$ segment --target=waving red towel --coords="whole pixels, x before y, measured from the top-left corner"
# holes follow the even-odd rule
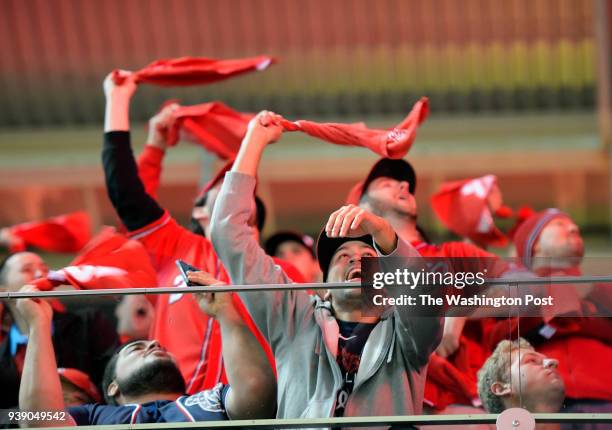
[[[19,224],[9,227],[10,233],[20,239],[19,243],[11,248],[9,252],[18,252],[23,251],[29,246],[37,248],[44,251],[53,252],[77,252],[91,239],[91,223],[89,215],[86,212],[81,211],[59,216],[40,221],[36,221]]]
[[[166,135],[166,143],[171,146],[176,144],[179,139],[179,134],[181,129],[187,132],[193,139],[207,150],[218,155],[221,159],[233,159],[238,151],[242,140],[246,132],[248,123],[254,115],[235,111],[220,102],[211,102],[198,105],[180,107],[175,113],[176,120]]]
[[[414,106],[412,110],[404,120],[391,130],[370,129],[363,123],[346,124],[334,123],[319,123],[302,120],[293,122],[283,119],[282,125],[286,131],[300,131],[334,144],[365,147],[384,157],[401,158],[408,152],[416,136],[416,129],[427,117],[429,110],[428,98],[423,97]],[[176,144],[181,128],[191,134],[200,145],[225,159],[233,159],[238,151],[242,139],[246,132],[248,122],[254,115],[238,112],[217,101],[194,106],[182,107],[176,113],[177,120],[166,136],[166,142],[170,145]]]
[[[294,122],[286,121],[281,122],[286,131],[301,131],[309,135],[335,144],[353,146],[361,146],[369,149],[383,157],[398,159],[404,157],[411,147],[416,137],[417,127],[427,118],[429,111],[429,103],[427,97],[422,97],[413,107],[411,111],[405,119],[395,127],[390,130],[378,129],[370,129],[363,123],[350,124],[328,123],[322,123],[300,120]]]
[[[507,218],[512,215],[512,209],[502,205],[493,214],[489,208],[488,199],[497,183],[497,177],[493,175],[487,175],[482,177],[443,183],[438,191],[431,199],[431,205],[434,212],[443,224],[451,231],[464,238],[468,238],[481,247],[493,246],[502,247],[507,245],[508,239],[495,225],[493,216]]]
[[[244,73],[263,70],[277,61],[272,57],[266,56],[259,56],[247,58],[222,60],[199,57],[184,57],[173,59],[164,59],[158,60],[139,70],[134,72],[136,83],[146,83],[163,86],[185,86],[206,84],[226,79]],[[118,86],[124,81],[125,77],[120,76],[119,71],[115,70],[113,74],[113,79]]]
[[[157,287],[157,276],[146,250],[140,242],[131,240],[116,232],[114,228],[106,227],[90,241],[68,266],[56,271],[50,272],[47,278],[38,279],[33,283],[43,290],[47,290],[62,284],[69,284],[78,289],[101,289]]]

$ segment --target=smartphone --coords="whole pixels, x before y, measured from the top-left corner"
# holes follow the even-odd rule
[[[178,259],[177,261],[176,259],[176,264],[183,278],[186,285],[189,286],[196,286],[199,285],[188,280],[187,273],[189,271],[200,271],[200,269],[193,266],[187,263],[182,260]]]

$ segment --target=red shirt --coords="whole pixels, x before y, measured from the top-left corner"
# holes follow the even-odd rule
[[[434,352],[429,362],[428,373],[425,390],[425,403],[440,411],[450,404],[465,404],[480,405],[477,390],[477,373],[486,359],[486,352],[480,341],[482,335],[484,320],[468,321],[459,340],[460,344],[456,352],[447,358],[440,357]],[[505,265],[490,264],[493,257],[496,263],[501,261],[497,256],[469,243],[459,242],[447,242],[440,245],[435,245],[424,242],[413,242],[412,244],[423,257],[470,258],[479,258],[488,259],[482,262],[490,269],[491,277],[499,276]]]
[[[150,338],[157,339],[176,358],[186,383],[188,393],[192,394],[212,387],[220,381],[226,382],[222,364],[220,328],[217,322],[205,314],[200,308],[192,294],[163,294],[156,298],[156,314]],[[130,233],[130,238],[139,240],[145,247],[149,253],[152,263],[158,274],[158,285],[164,287],[177,286],[185,286],[175,262],[179,258],[194,266],[212,274],[221,281],[229,282],[228,275],[216,255],[210,241],[204,237],[193,233],[180,226],[167,212],[162,218],[139,230]],[[234,294],[234,300],[237,308],[265,350],[272,365],[274,362],[271,350],[255,326],[238,297]],[[277,261],[291,278],[299,282],[304,282],[297,273],[297,269],[285,262]]]
[[[537,317],[524,317],[520,319],[520,333],[538,332],[543,325],[547,325],[550,338],[540,337],[540,342],[533,345],[537,351],[559,362],[558,369],[565,382],[566,398],[612,400],[612,373],[609,366],[612,361],[612,318],[583,316],[585,317],[557,317],[547,321]],[[489,327],[487,341],[492,349],[500,340],[508,338],[510,330],[514,340],[518,334],[517,319],[513,318],[510,322],[506,319],[498,321],[496,325]],[[579,267],[556,272],[546,271],[537,272],[537,276],[581,276]],[[589,300],[602,300],[601,293],[598,298],[597,290],[582,302],[582,310],[587,311]],[[568,284],[560,287],[570,287]]]

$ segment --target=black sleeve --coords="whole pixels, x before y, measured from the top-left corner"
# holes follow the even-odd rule
[[[138,174],[138,170],[130,143],[130,133],[126,131],[105,132],[102,159],[108,196],[122,222],[129,231],[133,231],[148,225],[162,217],[165,212],[154,199],[147,194]]]
[[[97,386],[101,385],[105,368],[108,362],[120,346],[119,338],[114,323],[108,318],[104,314],[101,310],[97,309],[87,313],[87,323],[88,331],[86,334],[88,341],[88,353],[91,358],[91,367],[90,375],[92,380]]]

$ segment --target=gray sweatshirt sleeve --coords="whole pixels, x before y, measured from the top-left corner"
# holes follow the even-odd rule
[[[252,176],[233,172],[227,172],[215,204],[211,220],[211,240],[216,253],[225,267],[233,285],[262,284],[290,284],[291,280],[270,256],[266,255],[256,239],[254,228],[247,224],[254,208],[253,199],[256,181]],[[305,292],[262,291],[238,293],[254,321],[272,347],[277,342],[299,330],[298,324],[305,312],[312,307],[311,299]]]
[[[396,306],[394,312],[395,324],[397,339],[406,357],[415,368],[419,368],[428,363],[430,355],[440,343],[443,332],[444,318],[416,316],[411,311],[409,306]],[[386,256],[381,254],[380,250],[375,246],[380,257],[383,257],[381,261],[381,269],[387,272],[390,268],[385,267],[385,257],[410,258],[421,257],[417,250],[411,245],[398,238],[398,244],[396,249],[390,254]]]

